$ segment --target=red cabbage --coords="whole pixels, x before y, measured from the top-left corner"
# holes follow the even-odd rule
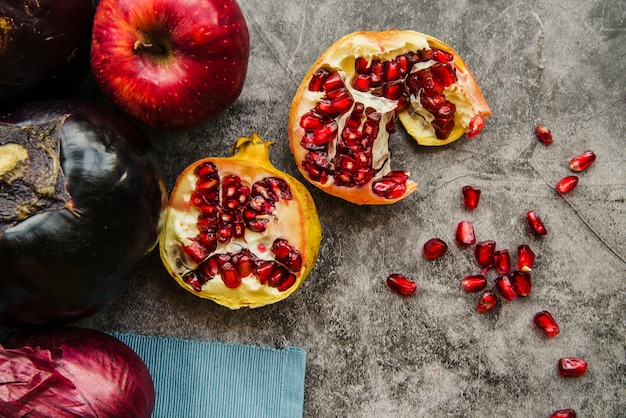
[[[128,346],[116,338],[99,331],[75,327],[67,326],[18,332],[9,336],[0,347],[0,415],[10,417],[47,418],[82,417],[149,418],[153,412],[155,401],[155,390],[151,375],[142,359]]]

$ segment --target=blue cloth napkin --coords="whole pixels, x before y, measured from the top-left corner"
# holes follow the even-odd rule
[[[208,342],[132,334],[111,333],[128,345],[144,360],[152,375],[156,391],[156,402],[153,418],[243,418],[257,418],[302,417],[303,411],[305,366],[306,354],[302,349],[293,347],[282,349],[277,349],[237,344]]]

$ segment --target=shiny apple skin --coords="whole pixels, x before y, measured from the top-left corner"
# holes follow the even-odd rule
[[[247,24],[238,4],[233,0],[101,0],[96,10],[92,38],[91,67],[96,81],[106,96],[131,116],[153,127],[171,129],[183,129],[202,124],[221,113],[236,101],[242,91],[246,76],[250,48]]]
[[[68,98],[86,78],[89,72],[89,55],[92,23],[95,9],[91,0],[1,0],[0,8],[0,111],[5,112],[13,110],[29,101],[54,98]]]
[[[167,192],[152,146],[142,131],[120,112],[97,104],[55,102],[29,105],[10,114],[0,121],[24,125],[34,124],[69,114],[60,133],[61,151],[60,157],[68,191],[71,197],[73,210],[62,209],[38,213],[7,229],[0,238],[0,324],[10,327],[70,323],[101,311],[119,297],[141,262],[156,244],[167,199]]]

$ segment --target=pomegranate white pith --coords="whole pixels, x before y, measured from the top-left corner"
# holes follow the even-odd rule
[[[167,269],[180,285],[195,295],[212,300],[232,309],[263,306],[284,299],[298,288],[315,263],[321,238],[321,229],[312,197],[303,185],[293,178],[275,169],[268,160],[269,142],[264,142],[254,133],[251,138],[242,138],[237,143],[238,154],[228,158],[208,158],[194,163],[182,172],[171,195],[164,229],[160,241],[161,256]]]
[[[289,124],[290,146],[299,169],[308,181],[330,194],[358,204],[389,204],[404,198],[416,189],[416,183],[408,179],[408,172],[392,169],[389,136],[394,130],[399,118],[409,134],[421,145],[437,146],[449,143],[466,134],[469,138],[479,133],[491,112],[473,76],[458,54],[447,45],[431,37],[412,31],[386,31],[382,32],[358,32],[345,36],[333,44],[313,65],[304,78],[292,102]]]

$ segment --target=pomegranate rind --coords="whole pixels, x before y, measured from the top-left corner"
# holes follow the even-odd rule
[[[211,300],[230,309],[255,308],[275,303],[288,297],[298,289],[313,268],[317,258],[322,236],[322,231],[314,200],[306,187],[295,178],[277,169],[271,164],[268,151],[273,142],[265,142],[254,132],[251,137],[241,138],[234,144],[232,151],[237,153],[230,157],[210,157],[196,161],[181,172],[172,191],[164,219],[164,225],[159,241],[160,255],[165,268],[181,287],[198,297]],[[183,275],[197,266],[181,265],[181,244],[198,233],[194,223],[199,212],[189,201],[189,197],[195,186],[196,176],[194,171],[197,166],[206,162],[212,162],[217,166],[221,177],[231,174],[235,174],[240,177],[243,183],[251,184],[268,177],[277,177],[285,181],[290,188],[293,198],[286,202],[278,202],[276,212],[280,212],[280,219],[276,218],[267,225],[266,231],[262,234],[251,232],[252,240],[257,235],[263,235],[261,244],[268,248],[276,237],[285,237],[302,255],[302,266],[296,274],[295,283],[283,291],[258,282],[257,278],[250,276],[243,279],[241,285],[235,288],[228,288],[218,276],[204,284],[199,292],[183,280]],[[230,245],[239,248],[247,243],[234,241]],[[225,249],[218,246],[216,253]]]
[[[409,134],[420,144],[426,146],[439,146],[449,144],[464,135],[473,136],[479,132],[491,111],[472,73],[466,64],[450,46],[435,38],[418,32],[405,30],[390,30],[378,32],[355,32],[342,37],[330,46],[315,62],[304,77],[292,101],[289,119],[289,135],[291,151],[303,176],[314,185],[329,194],[357,204],[392,204],[405,198],[415,190],[418,184],[408,179],[405,193],[392,199],[387,199],[373,193],[369,183],[361,187],[347,187],[335,185],[332,179],[323,183],[314,179],[303,169],[302,164],[308,151],[299,144],[305,133],[300,124],[301,117],[314,108],[320,96],[313,92],[308,91],[308,86],[316,71],[321,68],[340,72],[346,82],[346,87],[350,89],[350,82],[356,75],[355,64],[356,58],[363,57],[369,62],[375,59],[386,61],[400,55],[424,49],[440,49],[453,55],[453,63],[456,68],[458,81],[444,90],[445,98],[454,103],[457,109],[454,119],[455,127],[446,139],[438,139],[431,125],[410,106],[398,112],[397,116]],[[376,101],[378,111],[383,112],[383,121],[389,121],[399,102],[365,93],[356,92],[356,96],[368,94],[368,105]],[[389,158],[388,138],[384,138],[384,144],[378,144],[378,152],[382,157]],[[378,178],[391,171],[388,162],[378,174]]]

